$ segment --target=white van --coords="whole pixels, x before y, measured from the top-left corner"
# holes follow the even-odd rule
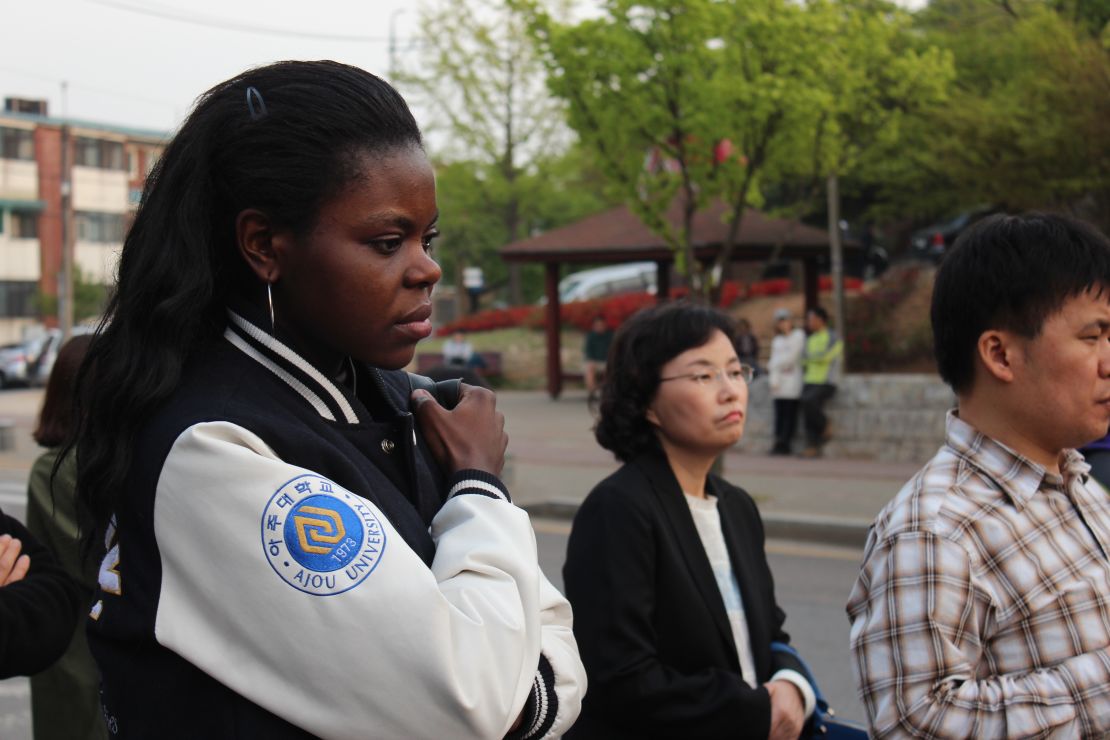
[[[639,292],[656,293],[657,265],[649,261],[622,264],[575,272],[560,280],[558,290],[561,303],[593,299],[624,293]]]

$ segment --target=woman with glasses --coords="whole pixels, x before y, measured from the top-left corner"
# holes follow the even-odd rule
[[[595,437],[625,465],[594,488],[575,517],[563,577],[575,615],[575,632],[590,684],[581,717],[569,736],[577,738],[671,737],[724,738],[797,738],[815,705],[814,693],[795,657],[772,649],[771,642],[788,642],[765,554],[762,521],[750,495],[710,472],[719,455],[742,438],[752,369],[740,362],[730,339],[734,330],[728,317],[713,309],[678,303],[646,310],[632,317],[616,334],[607,367]]]

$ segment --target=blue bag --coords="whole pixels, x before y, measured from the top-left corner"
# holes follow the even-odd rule
[[[866,740],[868,736],[866,727],[861,724],[837,718],[825,699],[810,669],[795,648],[788,644],[779,642],[772,642],[771,647],[772,651],[790,654],[801,664],[804,676],[814,690],[816,702],[810,738],[822,738],[828,740]]]

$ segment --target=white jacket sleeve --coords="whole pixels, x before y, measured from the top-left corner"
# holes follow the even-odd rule
[[[569,625],[569,607],[551,597],[537,562],[535,539],[527,515],[488,484],[454,486],[463,491],[446,502],[431,524],[437,551],[430,570],[370,502],[310,471],[284,463],[259,437],[232,423],[216,422],[192,426],[177,439],[167,458],[157,486],[154,525],[163,572],[155,627],[157,640],[255,704],[321,737],[498,738],[504,736],[535,689],[542,648],[560,680],[576,685],[560,687],[568,702],[559,702],[553,726],[573,722],[584,681]]]

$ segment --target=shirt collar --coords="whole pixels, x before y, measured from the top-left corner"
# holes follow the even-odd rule
[[[1084,460],[1081,454],[1074,450],[1064,450],[1060,462],[1061,474],[1050,472],[1043,466],[1023,456],[1002,443],[981,433],[958,416],[956,409],[948,411],[946,419],[946,445],[969,464],[979,469],[1002,489],[1020,511],[1042,487],[1067,488],[1076,477],[1084,484],[1090,467]]]

